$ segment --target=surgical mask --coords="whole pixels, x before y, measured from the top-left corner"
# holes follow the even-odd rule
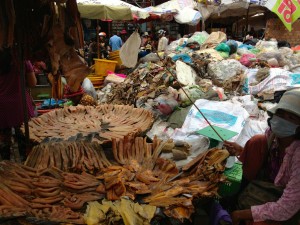
[[[275,115],[274,114],[270,121],[270,124],[272,132],[278,137],[281,138],[292,136],[296,134],[296,131],[299,125],[297,125],[286,120],[282,118]]]

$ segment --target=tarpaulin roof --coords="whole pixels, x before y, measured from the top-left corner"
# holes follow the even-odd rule
[[[125,2],[120,0],[77,0],[78,8],[82,18],[93,19],[98,19],[125,20],[132,20],[134,14],[136,18],[143,19],[149,17],[149,13],[145,10]]]

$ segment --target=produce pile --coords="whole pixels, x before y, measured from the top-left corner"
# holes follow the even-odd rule
[[[153,122],[153,118],[152,113],[147,111],[148,110],[134,108],[128,105],[110,105],[104,104],[96,107],[79,105],[77,106],[72,106],[61,109],[54,110],[48,113],[32,119],[29,123],[31,140],[38,143],[50,141],[75,140],[84,140],[97,141],[101,143],[107,142],[114,138],[121,138],[130,133],[141,133],[149,129]],[[25,134],[24,125],[21,129]]]
[[[145,138],[129,135],[122,139],[113,139],[113,150],[114,160],[109,160],[111,164],[104,164],[95,175],[84,172],[80,174],[63,171],[70,168],[61,167],[63,170],[56,168],[36,169],[27,166],[5,161],[0,162],[0,214],[2,218],[23,216],[33,217],[38,221],[52,221],[79,224],[85,224],[90,216],[94,215],[91,211],[91,204],[88,208],[84,217],[85,203],[104,199],[111,200],[114,205],[122,204],[122,197],[126,196],[132,201],[139,203],[146,203],[150,206],[160,207],[167,216],[182,220],[189,219],[194,210],[192,199],[199,197],[216,197],[219,182],[224,181],[223,172],[225,168],[224,163],[229,154],[226,150],[218,149],[212,149],[200,155],[188,164],[182,168],[183,174],[179,174],[179,170],[172,161],[158,157],[166,143],[154,138],[153,143],[147,143]],[[75,143],[68,146],[86,146],[91,152],[96,143]],[[103,153],[94,153],[103,162],[108,162],[107,156]],[[125,214],[132,213],[132,209],[124,207]],[[49,151],[50,146],[41,148],[40,152]],[[106,219],[110,216],[99,215],[98,220]],[[67,157],[71,159],[71,151],[65,150]],[[51,158],[47,157],[44,162],[48,165]],[[75,151],[79,152],[81,148],[75,147]],[[145,216],[145,221],[150,221],[149,217]],[[113,202],[121,199],[121,203]],[[106,204],[106,208],[110,206],[102,201],[102,204]],[[85,164],[85,158],[80,163]],[[72,167],[69,159],[68,166]],[[104,151],[98,148],[97,152]],[[124,223],[127,222],[122,215]],[[44,168],[37,165],[36,168]],[[83,164],[80,168],[85,168]]]

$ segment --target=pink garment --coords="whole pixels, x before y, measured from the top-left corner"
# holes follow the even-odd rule
[[[0,75],[0,119],[1,117],[0,124],[0,129],[20,126],[24,120],[23,114],[23,110],[22,95],[20,81],[20,72],[18,71],[16,66],[12,66],[11,71],[7,74]],[[27,90],[26,92],[26,97],[29,114],[31,118],[33,115],[34,109],[31,98]],[[25,61],[25,72],[27,73],[33,71],[33,67],[29,61]]]
[[[274,182],[276,186],[280,186],[285,187],[283,194],[280,199],[276,202],[269,202],[262,205],[256,206],[252,206],[251,210],[254,222],[265,221],[267,220],[282,221],[288,220],[300,210],[300,141],[295,141],[286,149],[286,153],[284,157],[283,162],[276,177]]]

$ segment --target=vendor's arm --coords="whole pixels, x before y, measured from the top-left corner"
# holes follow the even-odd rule
[[[244,149],[243,147],[234,142],[225,141],[224,143],[224,147],[229,151],[230,155],[239,157],[243,151]]]
[[[25,67],[26,79],[26,83],[27,87],[31,88],[36,86],[37,82],[37,81],[34,71],[33,67],[30,61],[25,61]]]
[[[239,210],[235,211],[231,214],[233,225],[239,225],[240,221],[245,220],[250,220],[254,219],[252,217],[252,213],[250,209],[245,209],[247,210]]]
[[[291,163],[291,166],[287,166],[286,169],[290,171],[291,175],[289,180],[280,199],[276,202],[270,202],[262,205],[256,206],[251,207],[254,222],[261,221],[269,220],[280,221],[285,221],[289,219],[299,211],[300,207],[300,147],[296,147],[298,148],[294,150],[294,154],[289,156],[291,157],[291,161],[287,161],[283,163]],[[281,170],[277,176],[280,176]],[[288,152],[285,154],[289,154]]]

